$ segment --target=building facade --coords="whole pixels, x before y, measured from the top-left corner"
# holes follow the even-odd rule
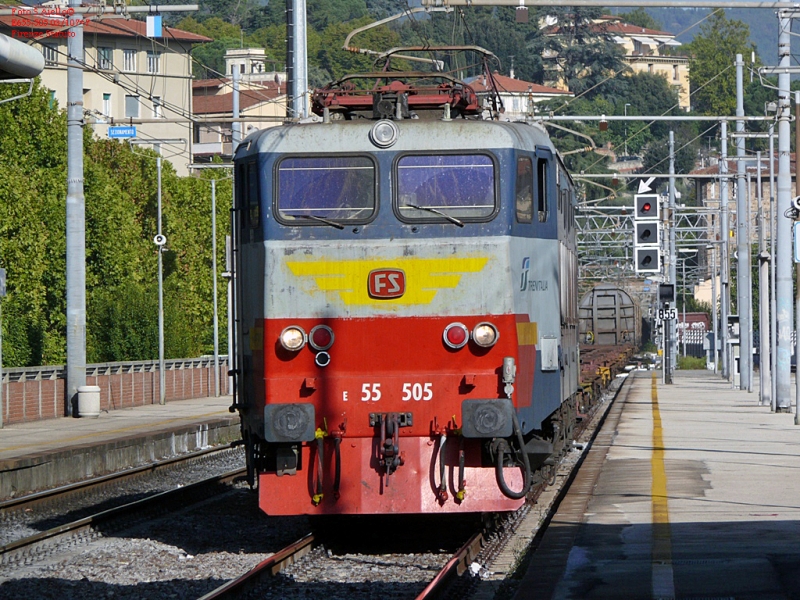
[[[162,149],[164,157],[169,157],[177,172],[183,176],[189,173],[187,166],[192,160],[192,73],[190,52],[193,44],[213,41],[206,37],[165,26],[160,37],[147,37],[146,24],[142,21],[104,17],[94,20],[87,16],[84,26],[83,85],[84,116],[98,137],[107,137],[109,126],[135,124],[137,140],[168,139],[177,141]],[[67,92],[67,38],[53,35],[59,28],[58,17],[49,16],[45,19],[0,17],[0,31],[12,37],[36,37],[35,47],[40,48],[45,60],[45,68],[41,75],[42,86],[51,89],[51,98],[62,108],[66,108]]]

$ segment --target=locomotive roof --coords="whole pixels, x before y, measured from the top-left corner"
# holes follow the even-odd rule
[[[397,142],[386,150],[394,152],[439,151],[477,151],[482,149],[505,148],[533,151],[538,147],[546,147],[555,153],[555,149],[543,127],[535,123],[455,119],[451,121],[406,120],[393,121],[399,131]],[[329,123],[291,124],[261,130],[250,135],[240,145],[235,158],[262,152],[299,153],[350,152],[375,152],[384,150],[371,143],[369,133],[377,121],[361,120],[357,121],[333,121]]]

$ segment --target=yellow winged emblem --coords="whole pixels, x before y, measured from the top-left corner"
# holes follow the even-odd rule
[[[287,261],[286,265],[293,275],[300,277],[312,277],[319,290],[328,293],[337,293],[345,305],[412,305],[429,304],[440,289],[457,287],[464,274],[481,272],[488,260],[485,256],[473,258],[407,258],[331,261],[327,260],[309,261]],[[393,299],[378,299],[370,297],[368,290],[368,276],[371,270],[378,269],[402,269],[406,274],[406,288],[403,296]]]

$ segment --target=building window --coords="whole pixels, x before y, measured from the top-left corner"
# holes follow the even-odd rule
[[[130,72],[136,72],[136,50],[129,50],[125,49],[127,50],[123,50],[123,71]]]
[[[160,53],[148,51],[147,54],[147,73],[160,73]]]
[[[109,47],[97,47],[97,65],[99,69],[104,70],[111,70],[113,67],[113,49]]]
[[[49,107],[50,109],[54,109],[57,107],[57,103],[56,96],[54,91],[50,91],[48,95]]]
[[[655,73],[654,72],[654,65],[652,64],[648,64],[648,72],[651,74]]]
[[[45,66],[58,66],[58,54],[57,49],[55,45],[47,44],[42,44],[42,51],[44,58],[45,62]]]
[[[679,81],[680,77],[679,76],[679,66],[677,65],[673,65],[673,80],[675,81]]]
[[[152,98],[152,103],[153,111],[152,109],[153,118],[163,118],[163,108],[162,110],[163,104],[161,98],[162,97],[154,96]]]
[[[139,96],[135,95],[125,95],[125,116],[126,118],[130,117],[137,118],[139,117]]]
[[[111,116],[111,93],[103,93],[103,106],[102,111],[104,116],[109,117]]]

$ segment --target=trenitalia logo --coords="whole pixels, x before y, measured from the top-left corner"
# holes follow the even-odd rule
[[[401,297],[405,292],[405,274],[403,270],[397,269],[377,269],[369,272],[368,277],[368,291],[370,297],[378,299],[392,299]]]

